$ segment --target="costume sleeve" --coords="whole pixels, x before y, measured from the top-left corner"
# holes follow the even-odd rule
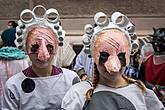
[[[84,62],[82,62],[86,60],[86,57],[84,56],[86,56],[84,52],[84,50],[83,48],[76,58],[76,62],[74,68],[74,69],[77,73],[80,69],[84,68]]]
[[[165,110],[165,108],[162,103],[155,94],[152,90],[147,89],[147,93],[145,95],[145,100],[147,108],[147,110]]]
[[[18,98],[16,94],[9,88],[6,86],[5,87],[3,92],[2,101],[2,110],[18,110],[19,109],[18,102]]]
[[[74,87],[70,89],[66,94],[63,99],[62,104],[62,108],[65,110],[81,110],[82,105],[82,101],[81,103],[80,98],[77,93],[74,92],[77,92],[73,89],[76,89]]]
[[[85,95],[87,91],[87,90],[91,88],[91,85],[86,81],[81,81],[81,82],[76,84],[71,87],[64,97],[62,101],[62,106],[60,107],[64,109],[62,110],[82,110],[82,108],[85,102]]]

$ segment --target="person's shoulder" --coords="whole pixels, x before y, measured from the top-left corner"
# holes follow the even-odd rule
[[[75,90],[81,89],[86,90],[87,89],[91,89],[92,87],[92,82],[90,81],[80,81],[80,82],[72,86],[74,87],[71,87],[77,89]]]
[[[146,93],[144,94],[145,100],[147,107],[151,109],[152,107],[152,110],[156,110],[154,109],[160,110],[164,110],[165,109],[162,103],[158,98],[154,92],[153,90],[147,89],[146,88]]]
[[[89,83],[90,82],[84,81],[82,81],[72,86],[67,92],[64,97],[61,105],[63,109],[64,108],[66,110],[78,110],[82,109],[82,108],[84,104],[86,99],[85,95],[86,93],[91,87]]]
[[[87,81],[80,81],[80,82],[75,84],[68,90],[67,94],[69,95],[73,94],[71,95],[76,95],[84,97],[86,93],[89,89],[92,89],[92,85]]]
[[[67,75],[69,74],[72,75],[70,74],[75,75],[76,75],[78,74],[74,71],[66,68],[61,68],[63,72],[63,74]]]
[[[8,37],[8,35],[14,35],[15,37],[16,29],[14,28],[8,28],[10,29],[6,29],[2,32],[1,37]]]
[[[146,90],[145,97],[150,98],[151,98],[151,99],[156,97],[156,95],[153,90],[147,88]]]
[[[69,90],[71,93],[77,94],[78,96],[85,96],[86,93],[89,89],[92,89],[92,87],[91,84],[88,81],[80,81],[80,82],[73,85]],[[79,94],[79,95],[78,94]]]
[[[22,72],[18,72],[20,73],[17,73],[9,78],[6,82],[6,85],[16,85],[20,83],[24,78],[25,77],[23,73]]]
[[[64,78],[65,76],[65,81],[67,81],[72,82],[72,86],[73,85],[77,83],[80,82],[80,79],[76,72],[73,71],[66,68],[61,68],[63,73]]]

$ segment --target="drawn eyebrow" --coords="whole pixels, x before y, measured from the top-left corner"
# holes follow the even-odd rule
[[[112,38],[108,39],[111,41],[107,43],[109,43],[118,50],[118,49],[120,46],[120,45],[117,41]]]

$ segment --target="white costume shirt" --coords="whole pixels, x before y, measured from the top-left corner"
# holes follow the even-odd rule
[[[79,79],[76,73],[70,70],[63,68],[62,69],[63,72],[57,75],[50,76],[46,77],[41,77],[29,78],[27,77],[21,72],[17,74],[10,78],[9,79],[6,83],[6,84],[3,96],[3,105],[2,103],[3,110],[60,110],[61,103],[63,98],[65,94],[68,90],[74,83],[78,82]]]
[[[142,92],[140,88],[134,84],[130,84],[129,86],[121,88],[115,89],[116,88],[112,88],[102,85],[99,84],[95,90],[91,100],[90,99],[89,105],[87,105],[88,108],[83,110],[116,110],[120,109],[113,105],[113,104],[117,103],[119,106],[120,107],[133,107],[133,109],[123,108],[123,110],[164,110],[164,108],[162,104],[156,96],[152,90],[147,89],[147,91],[144,95]],[[89,83],[85,82],[81,82],[79,83],[74,85],[66,94],[63,99],[62,104],[62,108],[65,110],[82,110],[84,105],[85,105],[85,97],[86,91],[90,89],[91,87]],[[123,105],[127,102],[132,105]]]
[[[30,63],[29,58],[27,57],[23,58],[25,59],[13,60],[0,60],[0,109],[2,108],[1,105],[1,98],[3,93],[3,89],[6,82],[10,77],[23,70],[28,67],[29,67]]]
[[[85,95],[86,93],[91,87],[90,83],[86,81],[81,81],[81,82],[74,85],[70,88],[64,97],[62,103],[62,107],[60,108],[63,108],[65,110],[82,110],[83,106],[85,102]]]

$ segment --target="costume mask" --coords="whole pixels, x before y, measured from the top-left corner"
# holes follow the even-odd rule
[[[58,44],[58,40],[56,36],[50,28],[44,27],[36,27],[32,29],[29,33],[26,40],[26,49],[28,54],[36,54],[38,55],[38,59],[42,61],[47,61],[49,57],[50,59],[50,54],[55,54],[57,50]]]
[[[36,53],[40,54],[40,52],[47,55],[48,54],[56,52],[54,50],[57,49],[57,43],[61,46],[63,45],[64,35],[65,37],[65,32],[60,24],[60,17],[57,10],[53,8],[46,10],[46,8],[41,5],[37,5],[37,6],[32,9],[33,10],[26,9],[22,11],[20,15],[20,19],[18,22],[18,26],[16,30],[16,38],[15,42],[16,46],[20,49],[27,49],[28,54],[32,53]],[[42,10],[42,12],[38,13],[37,12],[36,10]],[[28,14],[31,18],[27,19],[26,18]],[[25,46],[25,44],[27,45],[29,46]],[[29,38],[26,37],[28,36]],[[43,55],[38,55],[41,56]],[[52,18],[53,16],[53,20]],[[27,40],[29,41],[26,41]],[[52,50],[53,49],[53,52]]]
[[[137,40],[134,26],[129,20],[126,16],[119,12],[114,12],[111,17],[111,21],[104,13],[101,12],[99,12],[94,16],[94,20],[96,25],[93,29],[93,26],[89,24],[86,25],[84,29],[85,31],[84,37],[83,39],[83,43],[85,47],[85,50],[86,54],[91,54],[94,59],[96,64],[104,64],[108,72],[112,72],[111,71],[115,72],[119,72],[122,66],[125,66],[129,64],[129,59],[131,52],[133,55],[137,51],[139,46],[138,45],[136,41]]]
[[[121,68],[121,63],[118,56],[121,53],[125,53],[126,62],[128,65],[129,61],[129,51],[128,42],[126,37],[120,30],[116,29],[109,29],[111,30],[107,30],[102,32],[97,36],[95,41],[93,45],[93,54],[95,61],[96,64],[100,64],[98,63],[103,62],[100,60],[99,59],[101,54],[100,53],[104,52],[108,53],[107,58],[107,60],[103,61],[104,62],[103,63],[109,73],[111,71],[115,72],[119,72],[119,71]]]

